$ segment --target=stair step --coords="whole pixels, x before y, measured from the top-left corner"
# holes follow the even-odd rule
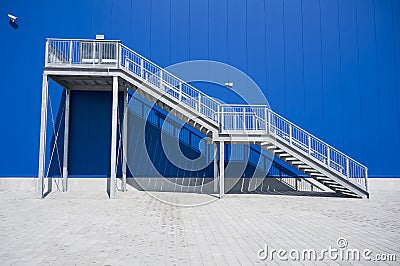
[[[337,184],[332,184],[330,185],[329,186],[329,187],[340,188],[345,188],[341,185]]]
[[[282,153],[284,154],[280,154],[279,157],[291,157],[291,155],[287,153]]]
[[[330,180],[326,180],[322,182],[325,184],[338,184],[335,182]]]
[[[316,175],[315,174],[315,178],[319,180],[324,180],[328,181],[331,180],[329,177],[321,175],[322,176]],[[310,175],[313,177],[314,177],[314,175]]]
[[[284,153],[286,152],[280,149],[276,149],[275,151],[274,149],[274,153],[279,154]]]
[[[342,187],[340,188],[335,188],[335,192],[336,190],[339,191],[345,191],[343,192],[350,191],[346,188]]]
[[[289,162],[299,161],[298,160],[298,159],[294,157],[290,157],[292,158],[286,158],[285,160]]]
[[[305,165],[303,162],[299,161],[298,162],[294,162],[291,164],[296,165]]]
[[[305,169],[304,172],[309,173],[320,173],[316,170],[312,169]]]
[[[316,173],[310,173],[309,175],[312,177],[324,177],[326,176],[318,172]]]

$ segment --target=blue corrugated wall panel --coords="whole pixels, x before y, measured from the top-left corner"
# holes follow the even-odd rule
[[[7,2],[0,6],[0,12],[6,14],[10,11],[20,17],[18,30],[14,30],[6,23],[1,23],[0,30],[4,41],[0,42],[0,52],[3,63],[0,96],[0,148],[0,176],[37,176],[41,89],[41,76],[44,58],[44,41],[46,37],[92,38],[98,33],[105,34],[106,38],[117,39],[162,66],[188,60],[205,59],[220,61],[233,65],[246,73],[257,82],[267,97],[272,108],[289,119],[368,166],[372,176],[400,176],[400,113],[400,3],[396,0],[251,0],[244,1],[210,0],[151,0],[147,1],[131,0],[52,1],[48,0],[32,2],[18,0]],[[61,88],[51,85],[55,105],[59,104]],[[84,118],[96,121],[101,117],[87,117],[83,115],[80,121],[74,121],[71,126],[84,124]],[[71,142],[72,151],[81,145],[79,140]],[[86,155],[87,151],[81,150],[74,160]],[[87,170],[95,168],[91,162],[87,162]],[[105,115],[111,115],[105,111],[98,111]]]

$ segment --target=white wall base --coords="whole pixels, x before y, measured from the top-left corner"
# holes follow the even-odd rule
[[[368,188],[371,194],[375,191],[400,191],[400,178],[369,178],[368,181]]]
[[[68,191],[106,191],[107,182],[107,178],[68,178]],[[32,192],[36,191],[37,182],[37,178],[29,178],[25,177],[19,178],[13,177],[11,178],[0,178],[0,191],[21,191]],[[371,178],[368,180],[369,190],[372,195],[376,191],[400,191],[400,178]],[[52,190],[56,192],[58,183],[58,189],[62,190],[62,178],[52,178]],[[136,189],[129,185],[131,178],[128,178],[128,189]],[[47,191],[48,179],[45,179],[45,191]],[[119,178],[117,180],[118,189],[121,185],[121,182]],[[161,185],[161,181],[157,183]],[[230,179],[227,179],[228,184]]]

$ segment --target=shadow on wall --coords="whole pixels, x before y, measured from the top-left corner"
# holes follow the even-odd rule
[[[145,129],[133,126],[132,140],[128,140],[129,144],[129,155],[136,166],[132,172],[128,171],[128,177],[136,177],[128,179],[128,184],[139,190],[206,193],[210,194],[217,192],[218,184],[213,183],[213,164],[209,154],[202,155],[199,150],[199,143],[180,139],[181,135],[172,135],[163,137],[178,140],[181,151],[188,158],[194,159],[203,156],[202,160],[208,163],[204,169],[193,171],[179,168],[169,161],[160,143],[165,117],[162,110],[154,108],[151,116],[147,117]],[[83,175],[94,172],[108,177],[109,171],[109,160],[110,134],[109,129],[111,117],[109,110],[111,106],[111,93],[93,93],[81,91],[71,93],[70,159],[69,161],[70,175],[75,173]],[[225,189],[226,193],[256,193],[279,192],[308,191],[322,191],[305,179],[299,178],[293,173],[274,162],[268,172],[250,163],[231,161],[227,158],[226,163],[230,165],[226,170]],[[49,176],[54,177],[61,176],[61,168],[63,159],[64,111],[65,94],[63,94],[56,118],[56,132],[60,124],[58,135],[53,132],[50,147],[58,149],[58,154],[56,149],[49,151],[52,152]],[[130,109],[129,120],[131,125],[143,124],[144,118]],[[185,127],[191,140],[205,138],[202,134],[191,128]],[[118,172],[117,176],[121,178],[121,158],[119,158]],[[52,188],[51,178],[49,178],[48,193]],[[150,155],[148,160],[143,159],[146,152]],[[237,180],[237,173],[243,173],[242,177]],[[122,106],[122,98],[119,105]],[[259,178],[247,178],[252,176]],[[227,155],[229,150],[227,145]]]

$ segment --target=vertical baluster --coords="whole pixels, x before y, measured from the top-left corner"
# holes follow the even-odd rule
[[[160,89],[163,90],[164,90],[163,85],[163,73],[161,69],[159,71],[159,77]]]
[[[221,107],[221,119],[220,117],[221,121],[221,131],[224,130],[225,126],[224,125],[224,107]]]
[[[201,112],[201,95],[199,92],[198,97],[198,107],[197,105],[198,109],[198,112]]]
[[[269,123],[267,113],[267,107],[264,107],[264,113],[265,129],[265,130],[268,135],[269,131],[268,129],[269,127]]]
[[[144,72],[144,62],[143,58],[140,58],[140,63],[141,71],[140,76],[141,74],[141,78],[145,79]]]
[[[71,39],[69,46],[69,63],[72,64],[72,59],[73,47],[73,43]]]
[[[243,108],[243,131],[246,131],[246,110],[247,109]]]
[[[93,64],[95,64],[95,58],[96,46],[96,42],[93,42]]]
[[[326,149],[327,155],[327,166],[330,167],[330,159],[331,161],[330,156],[330,148],[328,145]]]
[[[180,82],[178,86],[179,86],[179,101],[182,101],[182,82]]]

